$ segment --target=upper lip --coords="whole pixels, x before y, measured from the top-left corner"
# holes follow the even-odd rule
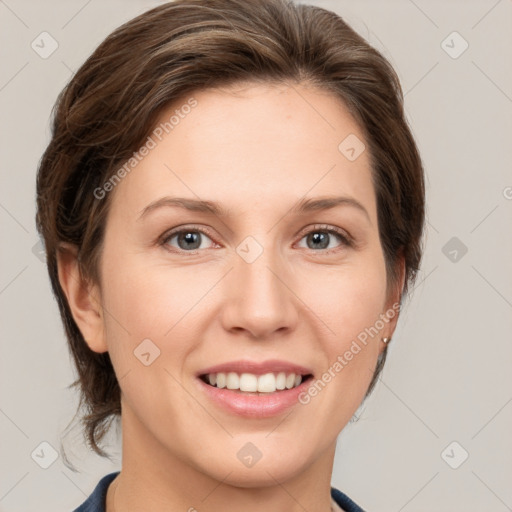
[[[260,362],[244,360],[238,360],[219,364],[204,369],[196,373],[198,377],[203,375],[219,373],[227,373],[232,372],[240,374],[245,373],[249,373],[257,375],[262,375],[268,373],[273,373],[284,372],[288,374],[293,373],[297,375],[309,375],[313,373],[311,369],[300,365],[282,360],[269,360]]]

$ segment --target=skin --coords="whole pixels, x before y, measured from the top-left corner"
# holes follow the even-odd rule
[[[364,141],[363,132],[337,97],[306,84],[282,85],[249,83],[194,93],[198,104],[114,189],[100,264],[101,283],[81,282],[72,248],[59,255],[60,278],[76,321],[92,351],[110,353],[122,393],[123,467],[107,494],[107,512],[147,510],[256,511],[265,503],[266,512],[330,511],[330,485],[337,436],[362,402],[383,345],[381,337],[393,335],[398,314],[307,405],[297,404],[281,415],[264,419],[245,419],[220,409],[198,390],[195,373],[211,365],[239,359],[255,360],[282,359],[309,367],[318,379],[350,346],[353,340],[399,300],[404,279],[388,293],[384,257],[379,238],[375,195],[367,149],[352,163],[337,148],[350,133]],[[142,209],[164,195],[216,201],[231,211],[227,217],[169,207],[156,208],[139,220]],[[328,210],[298,214],[290,211],[301,198],[348,196],[361,203],[368,215],[347,204]],[[194,251],[176,236],[160,244],[160,236],[177,226],[208,229],[212,236],[199,234],[201,246]],[[306,236],[309,231],[324,233],[315,223],[341,228],[355,240],[355,246],[347,246],[335,234],[328,235],[327,250]],[[160,356],[149,366],[142,365],[132,352],[147,337],[160,348]],[[255,238],[264,250],[254,262],[248,264],[235,250],[248,235]],[[264,455],[249,469],[237,459],[237,451],[251,441]],[[167,108],[160,119],[167,121],[175,109],[184,104],[189,96]]]

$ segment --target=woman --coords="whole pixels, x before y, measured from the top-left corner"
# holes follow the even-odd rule
[[[51,141],[40,163],[37,185],[37,226],[45,241],[49,272],[79,376],[84,427],[90,447],[105,456],[99,445],[113,419],[121,417],[123,470],[105,476],[79,511],[192,510],[296,511],[363,510],[330,483],[337,437],[375,385],[399,316],[399,309],[419,267],[424,217],[424,186],[421,160],[404,115],[400,83],[390,64],[333,12],[279,0],[178,0],[159,6],[126,23],[108,37],[78,71],[57,100]]]

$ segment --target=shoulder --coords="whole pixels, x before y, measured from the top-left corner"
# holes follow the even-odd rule
[[[91,495],[87,499],[84,503],[74,510],[73,512],[105,512],[105,502],[107,491],[109,485],[120,472],[114,472],[105,476],[99,481]]]
[[[353,501],[346,495],[344,493],[333,487],[331,487],[331,496],[336,503],[341,507],[344,512],[366,512]]]

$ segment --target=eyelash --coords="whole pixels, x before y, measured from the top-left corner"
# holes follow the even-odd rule
[[[319,250],[310,249],[309,252],[317,253],[325,255],[340,251],[344,248],[350,248],[354,246],[354,240],[345,232],[341,229],[326,225],[314,225],[307,231],[301,233],[300,241],[306,236],[312,233],[321,232],[337,235],[341,242],[342,246],[332,249],[317,249]],[[207,236],[215,242],[214,238],[208,229],[201,227],[191,225],[164,233],[161,238],[159,244],[162,246],[168,246],[169,241],[177,235],[184,233],[199,232]],[[175,253],[197,254],[204,249],[196,249],[191,251],[187,251],[180,249],[172,248],[172,250],[165,247],[168,251]]]

